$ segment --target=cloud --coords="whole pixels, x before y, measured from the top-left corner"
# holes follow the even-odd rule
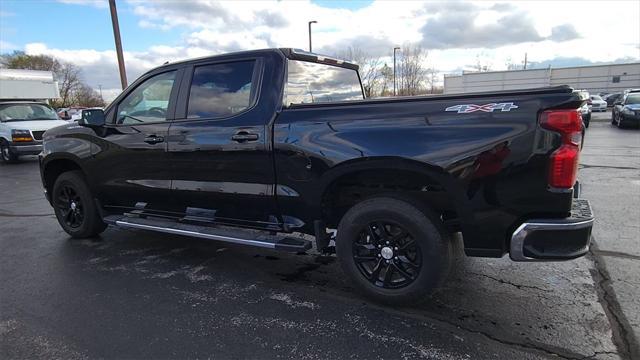
[[[573,25],[565,24],[553,27],[551,36],[545,37],[538,32],[533,18],[526,12],[511,4],[499,3],[483,8],[472,3],[460,2],[453,2],[449,3],[439,3],[426,5],[425,9],[431,16],[420,30],[423,37],[422,43],[425,47],[434,49],[469,48],[495,48],[513,44],[550,40],[559,42],[575,39],[580,37]]]
[[[108,8],[108,1],[106,0],[57,0],[57,2],[66,4],[77,5],[87,5],[92,6],[98,8]]]
[[[521,14],[513,14],[502,17],[495,24],[477,25],[463,16],[451,14],[452,15],[444,15],[439,18],[428,21],[421,29],[423,36],[422,44],[428,48],[438,49],[453,48],[494,48],[506,45],[525,42],[534,42],[543,40],[536,30],[531,21]]]
[[[340,40],[333,44],[322,47],[316,50],[314,46],[314,52],[335,56],[338,54],[343,52],[350,47],[366,51],[367,55],[378,57],[388,56],[393,47],[399,45],[392,43],[388,38],[378,38],[368,35],[363,35],[355,37]],[[349,61],[353,59],[345,59]]]
[[[638,25],[640,8],[637,2],[624,2],[608,8],[592,1],[581,4],[581,17],[566,17],[567,13],[576,10],[573,2],[554,2],[554,12],[536,2],[515,2],[455,1],[449,2],[375,1],[368,6],[355,10],[321,7],[310,1],[297,1],[127,0],[118,2],[118,10],[128,15],[121,17],[120,21],[131,21],[139,26],[139,36],[155,37],[155,45],[133,51],[125,47],[125,61],[130,82],[147,70],[165,62],[242,50],[272,47],[308,48],[307,20],[317,20],[313,27],[314,51],[331,55],[342,53],[349,47],[359,48],[370,55],[383,57],[382,62],[389,62],[393,47],[408,43],[418,44],[429,51],[427,66],[442,69],[463,68],[480,53],[486,53],[498,70],[507,58],[521,59],[527,51],[530,62],[578,54],[593,61],[601,61],[627,56],[638,59]],[[41,43],[5,45],[14,41],[3,27],[0,48],[6,52],[6,46],[24,48],[27,52],[49,54],[81,66],[86,81],[95,88],[100,84],[104,93],[117,93],[120,85],[115,50],[95,51],[89,42],[84,49],[53,48]],[[108,1],[60,0],[65,3],[107,8]],[[180,34],[180,41],[168,42],[156,31],[150,28]],[[610,33],[618,34],[612,39]]]
[[[41,54],[49,55],[57,58],[63,61],[70,62],[81,68],[81,77],[92,87],[96,89],[101,85],[104,90],[111,89],[118,89],[120,84],[116,53],[112,50],[102,51],[90,50],[86,49],[82,50],[71,50],[50,48],[41,43],[31,43],[24,46],[25,53],[34,55]],[[162,64],[159,59],[163,57],[162,52],[150,51],[137,53],[124,51],[124,55],[127,73],[127,77],[130,83],[142,74],[151,68]],[[108,97],[109,93],[103,92],[105,99],[110,100]]]
[[[146,27],[153,27],[166,30],[178,27],[185,27],[195,29],[216,29],[227,32],[238,30],[247,30],[262,26],[268,28],[282,28],[287,26],[289,22],[283,13],[279,12],[277,4],[262,2],[254,3],[241,9],[238,5],[231,2],[201,1],[164,1],[160,2],[140,0],[135,3],[134,13],[143,19],[139,22]]]
[[[554,26],[551,31],[551,35],[547,38],[553,41],[560,42],[572,40],[576,39],[581,38],[580,34],[576,30],[574,26],[570,24],[562,24],[564,25]]]

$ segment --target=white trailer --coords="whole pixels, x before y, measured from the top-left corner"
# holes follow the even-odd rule
[[[26,70],[18,69],[6,69],[0,68],[0,100],[23,100],[49,102],[47,100],[60,98],[58,84],[55,80],[53,72],[49,71]]]

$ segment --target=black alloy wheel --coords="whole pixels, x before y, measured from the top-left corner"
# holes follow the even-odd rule
[[[58,189],[58,193],[55,196],[55,207],[57,212],[61,215],[60,217],[65,223],[65,224],[71,228],[79,228],[83,223],[85,215],[83,202],[76,189],[70,184],[65,184]]]
[[[386,194],[365,199],[351,207],[341,218],[336,236],[336,250],[338,259],[344,272],[356,289],[375,301],[391,305],[407,305],[426,301],[433,292],[438,290],[446,279],[451,263],[451,243],[449,235],[438,217],[424,204],[402,197],[402,194]]]
[[[422,263],[421,253],[417,243],[412,235],[399,224],[387,221],[376,221],[370,223],[362,229],[357,239],[353,243],[353,258],[362,275],[375,286],[387,289],[396,289],[408,286],[416,279],[419,274]]]
[[[106,229],[107,225],[103,222],[92,193],[87,185],[82,172],[77,170],[63,173],[56,178],[51,191],[51,203],[54,209],[56,217],[63,230],[74,238],[83,238],[92,237],[97,235]]]

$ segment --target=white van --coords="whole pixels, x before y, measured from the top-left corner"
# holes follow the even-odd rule
[[[5,163],[15,163],[21,155],[35,155],[40,153],[42,149],[42,140],[44,132],[48,129],[62,125],[67,125],[68,123],[60,119],[57,114],[50,106],[45,103],[30,101],[2,101],[0,104],[0,160]]]

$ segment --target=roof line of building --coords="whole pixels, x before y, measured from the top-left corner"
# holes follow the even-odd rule
[[[469,71],[465,72],[464,69],[462,74],[444,74],[444,77],[456,77],[465,75],[470,74],[480,74],[495,73],[518,72],[537,71],[552,70],[571,69],[586,68],[601,67],[621,65],[640,65],[640,62],[632,62],[628,63],[613,63],[609,64],[587,65],[576,66],[562,67],[553,67],[528,69],[501,70],[491,71]]]

